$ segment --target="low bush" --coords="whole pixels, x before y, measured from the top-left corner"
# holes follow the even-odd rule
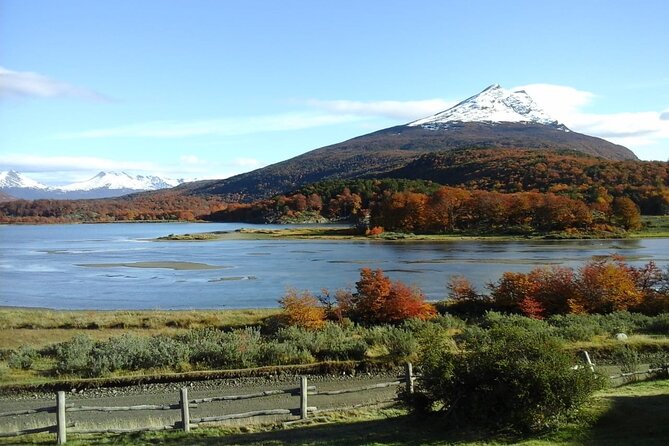
[[[564,351],[560,342],[544,333],[513,325],[498,325],[470,340],[459,353],[436,342],[423,345],[419,366],[423,378],[418,381],[415,394],[405,398],[415,410],[446,415],[446,425],[466,425],[478,428],[482,426],[514,430],[519,432],[538,431],[556,426],[581,406],[589,395],[604,384],[603,378],[587,369],[571,369],[576,359]]]
[[[54,372],[58,375],[63,375],[72,374],[85,376],[88,372],[88,362],[95,344],[91,338],[85,335],[77,335],[69,341],[57,345],[55,349],[55,354],[57,361]]]
[[[17,350],[13,352],[9,355],[7,363],[10,368],[26,370],[31,369],[35,360],[37,359],[39,355],[37,351],[33,348],[25,346],[22,346]]]
[[[669,335],[669,313],[662,313],[650,319],[644,329],[644,332],[651,334],[664,335]]]
[[[351,359],[356,360],[363,359],[368,346],[357,327],[353,326],[349,327],[345,327],[328,321],[321,330],[311,331],[296,327],[288,327],[277,332],[277,341],[292,344],[298,348],[309,352],[318,360],[344,360]]]

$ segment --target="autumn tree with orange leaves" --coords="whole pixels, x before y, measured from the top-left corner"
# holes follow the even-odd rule
[[[410,318],[428,319],[435,316],[436,312],[433,306],[425,302],[425,297],[419,289],[410,287],[400,281],[393,281],[386,276],[381,269],[373,270],[369,268],[363,268],[360,272],[360,279],[356,284],[356,292],[349,296],[350,301],[346,302],[348,309],[348,316],[352,319],[366,324],[385,323],[397,323]]]
[[[286,325],[295,326],[311,330],[320,328],[325,324],[326,314],[325,309],[314,295],[307,291],[298,291],[294,289],[289,289],[283,297],[279,301],[282,311],[282,317]]]

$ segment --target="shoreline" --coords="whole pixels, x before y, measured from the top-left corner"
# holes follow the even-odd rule
[[[178,241],[185,242],[199,242],[233,240],[307,240],[348,241],[390,243],[433,242],[474,241],[497,241],[501,242],[516,241],[560,241],[589,240],[630,240],[650,238],[669,238],[669,234],[661,233],[631,233],[624,237],[617,235],[609,237],[594,236],[572,237],[551,236],[551,234],[535,235],[529,235],[481,234],[477,235],[459,234],[420,234],[386,233],[380,235],[370,236],[353,233],[353,228],[339,228],[335,229],[319,227],[268,229],[242,228],[232,231],[217,231],[196,233],[176,234],[155,238],[150,240],[156,242]]]

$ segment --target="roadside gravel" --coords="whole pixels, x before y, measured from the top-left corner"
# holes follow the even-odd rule
[[[189,399],[204,398],[226,395],[241,395],[276,389],[288,390],[299,388],[299,375],[270,375],[270,376],[171,383],[154,383],[122,387],[87,389],[71,389],[66,394],[66,403],[78,406],[127,406],[157,404],[165,405],[179,403],[179,388],[189,387]],[[67,412],[68,422],[76,423],[76,429],[121,428],[127,429],[172,424],[179,420],[180,414],[177,410],[154,410],[123,412]],[[288,394],[280,394],[265,397],[234,401],[221,401],[201,404],[191,409],[191,418],[205,417],[269,409],[299,409],[299,396]],[[320,391],[353,388],[397,380],[400,370],[384,373],[367,373],[332,375],[308,375],[308,383]],[[395,385],[391,387],[341,395],[314,395],[309,397],[309,405],[322,409],[375,403],[395,398],[398,389]],[[0,398],[0,413],[51,406],[55,406],[55,394],[51,392],[21,392]],[[53,425],[55,420],[55,413],[38,413],[29,415],[0,417],[0,432],[4,432]],[[280,417],[263,417],[253,422],[268,422],[283,419],[295,419],[294,415]],[[251,424],[248,419],[227,424]]]

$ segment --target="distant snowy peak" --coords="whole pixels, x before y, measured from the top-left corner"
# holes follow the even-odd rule
[[[100,172],[95,176],[88,180],[67,185],[59,188],[61,190],[66,192],[77,191],[88,191],[98,189],[121,190],[154,190],[173,187],[185,181],[181,179],[177,180],[158,177],[159,176],[147,176],[139,175],[133,176],[125,172]]]
[[[526,92],[522,90],[512,92],[503,88],[497,84],[493,84],[480,93],[465,100],[451,108],[426,118],[409,123],[408,126],[419,126],[429,129],[438,129],[448,127],[448,123],[459,122],[476,122],[499,123],[505,122],[518,123],[534,123],[554,126],[558,126],[564,130],[568,128],[559,125],[557,120],[552,118],[538,106]]]
[[[187,181],[182,179],[172,179],[155,176],[131,175],[124,172],[101,172],[88,180],[61,186],[46,186],[20,173],[11,170],[0,173],[0,191],[8,194],[13,197],[23,199],[39,199],[43,198],[54,199],[76,199],[116,197],[135,192],[170,188]]]
[[[0,172],[0,189],[9,188],[45,189],[43,190],[49,189],[49,187],[38,182],[20,173],[13,170],[6,171]]]

